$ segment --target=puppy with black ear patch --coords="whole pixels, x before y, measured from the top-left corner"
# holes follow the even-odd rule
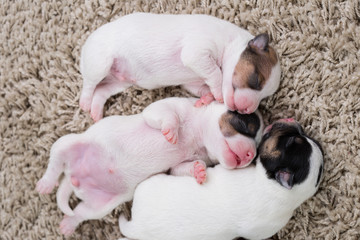
[[[307,136],[299,124],[292,119],[284,119],[276,122],[267,128],[260,144],[256,165],[252,165],[246,168],[234,170],[227,170],[220,166],[208,170],[208,183],[201,187],[188,177],[175,177],[162,174],[154,176],[140,184],[135,191],[131,221],[126,220],[123,214],[120,218],[120,230],[127,238],[121,239],[147,240],[227,240],[239,237],[250,239],[262,239],[270,237],[286,225],[296,208],[315,193],[319,186],[323,170],[323,153],[319,143]]]

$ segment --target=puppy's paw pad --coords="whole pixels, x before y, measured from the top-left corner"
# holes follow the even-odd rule
[[[197,182],[200,184],[204,183],[206,180],[206,167],[202,162],[196,161],[194,164],[194,176]]]
[[[92,109],[91,114],[91,116],[94,121],[97,122],[102,119],[103,115],[104,114],[100,111],[93,111]]]
[[[50,194],[54,187],[58,185],[57,181],[54,182],[44,178],[43,178],[39,180],[36,185],[36,190],[41,194]]]
[[[177,130],[172,129],[168,128],[166,128],[161,131],[162,133],[165,137],[167,141],[173,144],[176,144],[178,140],[178,134]]]
[[[75,231],[76,225],[73,221],[72,218],[65,215],[63,219],[60,224],[60,230],[63,235],[68,236],[72,234]]]
[[[214,96],[210,93],[207,94],[202,96],[201,97],[201,98],[195,102],[195,107],[199,107],[210,104],[213,100],[214,102]]]

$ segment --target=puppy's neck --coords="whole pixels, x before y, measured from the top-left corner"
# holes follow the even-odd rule
[[[269,178],[267,174],[265,169],[260,161],[260,157],[257,157],[256,162],[256,181],[260,182],[256,186],[262,186],[261,190],[264,191],[264,195],[270,195],[270,197],[277,198],[281,202],[282,202],[293,209],[297,208],[303,202],[308,198],[314,194],[315,190],[314,186],[308,184],[308,178],[304,183],[293,186],[291,190],[287,189],[279,184],[275,179]]]

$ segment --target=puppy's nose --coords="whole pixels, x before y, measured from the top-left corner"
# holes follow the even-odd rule
[[[235,104],[237,111],[242,114],[251,114],[253,112],[252,107],[255,104],[252,101],[245,97],[244,97],[240,96],[242,97],[237,98]]]
[[[247,163],[248,162],[251,161],[254,157],[254,153],[252,151],[248,151],[244,159]]]

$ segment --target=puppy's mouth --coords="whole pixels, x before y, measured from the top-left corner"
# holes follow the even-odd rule
[[[227,142],[228,141],[225,141],[227,148],[226,152],[230,155],[228,159],[228,163],[230,163],[227,165],[231,165],[228,167],[235,168],[240,165],[241,165],[241,161],[242,162],[239,156],[232,150]]]

